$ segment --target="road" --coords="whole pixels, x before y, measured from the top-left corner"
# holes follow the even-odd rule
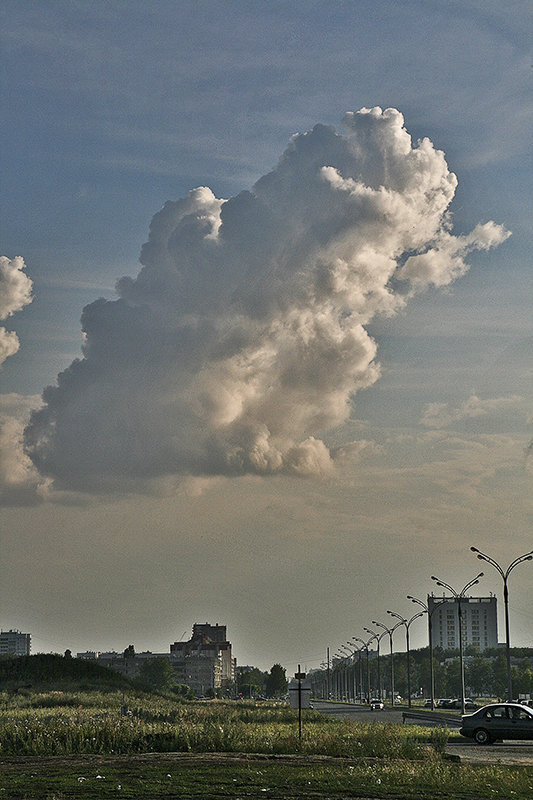
[[[533,766],[533,742],[515,741],[506,741],[484,746],[478,745],[467,739],[462,739],[456,742],[449,742],[446,748],[447,757],[462,763],[517,765]],[[403,723],[403,712],[408,710],[406,706],[395,708],[386,707],[381,711],[372,711],[364,705],[351,705],[342,703],[314,702],[314,709],[335,718],[351,719],[362,722],[386,722]],[[459,714],[450,716],[450,728],[457,727],[460,718]],[[432,725],[439,724],[431,721],[423,722],[413,720],[417,724]]]

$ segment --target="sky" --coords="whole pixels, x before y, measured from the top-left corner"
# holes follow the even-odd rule
[[[0,272],[1,627],[32,633],[32,652],[137,649],[163,653],[198,621],[225,624],[239,664],[313,668],[375,620],[388,624],[387,609],[407,617],[416,612],[406,595],[426,598],[435,575],[459,590],[480,571],[471,544],[506,565],[532,548],[533,412],[531,304],[531,16],[528,2],[457,1],[187,0],[149,4],[135,0],[2,0],[2,186]],[[512,645],[533,646],[533,571],[527,562],[518,566],[509,580]],[[476,593],[503,595],[500,575],[487,564]],[[428,642],[424,621],[411,627],[412,647]]]

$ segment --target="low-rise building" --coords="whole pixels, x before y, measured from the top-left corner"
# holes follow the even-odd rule
[[[167,653],[154,653],[147,651],[136,653],[131,645],[122,652],[111,651],[107,652],[88,651],[76,655],[80,659],[95,661],[102,666],[112,669],[129,678],[134,679],[138,677],[143,663],[150,659],[166,658],[174,669],[177,683],[189,686],[197,697],[208,695],[220,688],[226,688],[234,681],[235,661],[232,656],[231,643],[227,640],[226,625],[194,624],[191,639],[184,642],[174,642]]]

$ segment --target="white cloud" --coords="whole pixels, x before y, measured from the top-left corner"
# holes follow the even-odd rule
[[[58,385],[44,390],[44,407],[33,414],[25,435],[26,449],[36,467],[62,487],[92,490],[166,477],[288,473],[295,475],[327,474],[336,459],[321,439],[326,430],[349,419],[351,395],[379,379],[375,344],[364,327],[378,314],[391,314],[404,306],[410,293],[432,286],[445,286],[466,270],[465,253],[494,246],[510,234],[491,222],[464,236],[453,236],[448,210],[458,182],[428,138],[413,144],[398,110],[365,109],[345,116],[346,136],[320,124],[306,134],[294,136],[276,168],[257,182],[252,190],[226,200],[217,199],[207,186],[192,190],[184,199],[167,203],[151,222],[149,240],[140,253],[143,267],[135,279],[122,278],[117,285],[118,301],[99,300],[83,309],[83,357],[58,376]]]
[[[425,406],[420,423],[429,428],[440,429],[448,427],[460,421],[502,412],[523,407],[525,406],[525,399],[517,395],[494,398],[481,398],[473,394],[457,407],[453,407],[448,403],[430,403]]]
[[[15,393],[0,394],[0,497],[4,504],[33,505],[43,499],[46,482],[38,473],[30,459],[23,451],[23,433],[29,418],[30,412],[41,404],[40,396],[26,396]]]
[[[26,305],[32,302],[32,282],[23,271],[25,267],[24,261],[20,256],[10,259],[4,256],[0,256],[0,320],[4,320],[16,312],[21,310]],[[19,341],[15,332],[7,330],[0,325],[0,365],[10,356],[16,353],[19,348]]]

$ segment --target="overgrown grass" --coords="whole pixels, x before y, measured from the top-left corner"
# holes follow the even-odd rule
[[[442,730],[382,723],[362,723],[332,720],[312,711],[304,713],[303,735],[299,740],[297,713],[284,705],[256,705],[252,703],[216,702],[205,704],[136,692],[127,697],[132,716],[121,716],[122,692],[68,693],[64,692],[28,693],[20,695],[0,695],[0,754],[46,756],[52,755],[166,752],[231,752],[284,754],[297,753],[349,757],[405,758],[410,759],[432,758],[445,747],[446,735]],[[434,748],[421,747],[424,742],[434,743]]]
[[[397,798],[401,800],[478,800],[492,796],[512,800],[529,800],[533,795],[533,769],[525,768],[461,766],[441,759],[448,733],[444,730],[377,722],[363,723],[326,718],[315,711],[304,712],[302,740],[298,736],[297,713],[284,705],[223,702],[202,703],[130,690],[126,698],[132,716],[121,716],[122,691],[62,692],[57,691],[0,693],[0,796],[16,800],[62,800],[78,796],[93,800],[119,795],[124,798],[257,798],[265,796],[322,800],[338,798]],[[330,761],[322,756],[342,757]]]

